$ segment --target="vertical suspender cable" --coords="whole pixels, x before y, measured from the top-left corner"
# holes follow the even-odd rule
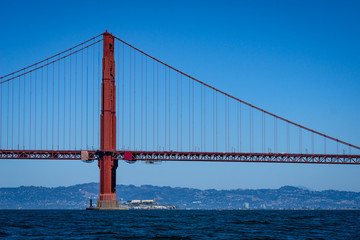
[[[70,54],[70,60],[69,69],[70,67],[69,74],[69,83],[70,81],[69,86],[69,149],[73,148],[72,147],[71,142],[71,95],[72,95],[71,93],[72,89],[71,82],[72,78],[71,80],[72,71],[71,73],[72,67],[71,68],[72,62],[72,57]],[[71,51],[70,49],[70,53],[71,55]]]
[[[191,83],[190,81],[191,81],[189,77],[188,81],[189,80],[189,151],[191,151],[191,86],[190,88]]]
[[[215,148],[216,147],[215,151],[217,152],[218,150],[218,95],[216,91],[215,98],[216,102],[215,100],[216,105],[215,110],[216,129],[215,134],[216,132],[215,136],[216,134],[216,144]]]
[[[266,115],[264,112],[264,149],[266,152]]]
[[[148,101],[147,95],[148,89],[148,85],[147,68],[147,62],[148,60],[146,56],[145,58],[145,150],[147,150],[147,127],[148,123],[147,119],[148,111],[147,107],[148,105],[147,101]]]
[[[169,103],[168,105],[169,109],[168,111],[169,115],[168,120],[169,118],[169,150],[171,150],[171,137],[170,139],[171,133],[171,113],[170,111],[171,107],[170,109],[171,103],[171,81],[170,72],[170,68],[168,68],[168,72],[169,86],[169,92],[168,90],[169,98]]]
[[[18,141],[17,139],[18,145],[18,150],[20,150],[20,132],[21,128],[20,121],[21,123],[20,118],[21,120],[20,116],[20,112],[21,104],[20,106],[21,100],[21,86],[20,77],[18,78],[19,82],[19,86],[18,91],[19,89],[18,96],[19,94],[18,107]]]
[[[75,110],[74,119],[75,124],[74,127],[75,131],[74,138],[74,147],[75,145],[74,149],[77,149],[77,143],[76,139],[77,133],[77,102],[78,104],[77,99],[77,52],[75,55],[75,85],[74,106]]]
[[[31,149],[31,134],[32,130],[31,132],[32,126],[32,103],[31,98],[32,86],[31,82],[32,84],[32,74],[30,71],[30,79],[29,84],[30,82],[29,100],[30,104],[29,105],[30,110],[29,112],[30,116],[29,121],[29,149]]]
[[[229,127],[230,129],[229,122],[229,102],[227,97],[225,97],[226,111],[226,140],[227,144],[226,148],[226,152],[229,152],[231,145],[230,147],[229,136]]]
[[[157,127],[156,127],[157,129],[157,150],[159,150],[159,64],[157,61],[157,95],[156,93],[157,97],[157,123],[156,121]]]
[[[279,152],[279,147],[278,140],[279,142],[278,133],[278,119],[276,119],[276,152]]]
[[[289,123],[287,123],[287,153],[290,153],[290,134]]]
[[[277,120],[274,116],[274,151],[272,152],[276,153],[277,152],[276,149],[276,120]]]
[[[228,121],[228,136],[227,134],[228,138],[228,151],[229,151],[231,146],[230,143],[230,100],[231,99],[227,98],[227,102],[228,114],[228,119],[227,117]]]
[[[276,149],[276,119],[274,116],[274,143],[273,141],[274,145],[273,148],[273,152],[276,153],[277,152]]]
[[[14,113],[15,109],[14,98],[14,81],[15,80],[11,81],[12,89],[12,111],[11,109],[12,114],[11,129],[12,133],[11,140],[11,148],[14,149]]]
[[[203,99],[203,85],[201,85],[200,88],[200,100],[201,98],[200,105],[200,131],[201,129],[200,138],[200,151],[202,151],[203,147],[203,101],[202,103]]]
[[[143,55],[141,55],[141,95],[140,93],[141,97],[141,141],[140,148],[141,146],[140,150],[143,150],[143,94],[144,96],[143,89]]]
[[[252,131],[252,125],[251,110],[251,106],[249,109],[249,140],[250,148],[249,152],[252,152],[252,133],[251,135]]]
[[[206,89],[204,86],[204,150],[206,153],[206,118],[207,120],[206,115]]]
[[[58,141],[57,140],[58,145],[58,151],[60,148],[60,81],[61,83],[60,76],[60,59],[58,62],[58,106],[57,110],[58,114],[58,137],[57,135]]]
[[[0,149],[2,149],[3,136],[2,131],[3,126],[2,124],[3,112],[2,112],[3,98],[2,100],[3,94],[2,95],[3,89],[2,91],[3,87],[3,84],[0,84]]]
[[[133,118],[134,124],[134,135],[133,140],[134,146],[134,150],[136,150],[136,140],[135,142],[136,134],[136,114],[135,116],[136,112],[136,74],[135,76],[136,70],[136,52],[134,48],[134,110],[133,112],[134,116],[133,114],[134,120]]]
[[[299,128],[299,153],[302,153],[302,135],[301,128]]]
[[[93,52],[93,63],[92,68],[93,66],[93,74],[92,76],[93,82],[92,86],[91,86],[93,90],[92,93],[93,91],[92,97],[93,101],[92,116],[93,114],[92,120],[92,122],[93,142],[92,146],[94,150],[95,146],[95,113],[95,44],[94,44],[92,48]],[[95,40],[93,41],[95,42]]]
[[[224,97],[225,109],[224,107],[225,111],[224,117],[225,119],[225,132],[224,130],[225,134],[225,150],[227,153],[228,144],[227,139],[228,141],[227,133],[228,135],[227,127],[228,129],[227,122],[228,124],[227,117],[228,116],[227,113],[228,109],[227,108],[227,100],[226,96]]]
[[[251,143],[252,147],[252,152],[254,152],[254,126],[253,119],[254,121],[253,116],[253,108],[251,108],[251,122],[252,120],[251,126],[252,126],[251,130],[252,140],[252,145]]]
[[[182,151],[182,138],[183,140],[182,136],[183,130],[182,113],[182,104],[183,106],[182,97],[182,75],[180,75],[180,151]]]
[[[164,90],[164,106],[165,110],[164,119],[165,129],[164,133],[165,137],[165,149],[163,150],[167,150],[167,74],[166,67],[164,67],[165,78],[163,79],[165,79]]]
[[[34,134],[34,145],[35,149],[37,148],[36,144],[37,127],[37,96],[36,98],[37,94],[37,71],[35,71],[35,89],[34,96],[35,94],[35,99],[34,104],[35,102],[35,106],[34,109],[35,107],[34,113],[35,119],[34,123],[35,121]]]
[[[3,84],[0,84],[0,149],[2,149],[2,143],[3,139],[1,138],[3,138],[2,131],[3,126],[2,123],[2,119],[3,115],[2,110],[3,98],[2,100],[3,95],[2,92]]]
[[[239,123],[239,107],[240,103],[237,103],[237,116],[236,121],[237,125],[236,123],[237,127],[237,152],[239,152],[239,130],[240,132]]]
[[[63,116],[64,121],[63,126],[64,126],[63,131],[64,135],[63,133],[63,144],[62,148],[65,149],[66,135],[66,96],[65,98],[66,94],[66,58],[64,58],[64,76],[63,74],[64,82],[64,93],[63,97],[64,101],[63,103],[64,117]]]
[[[240,137],[239,142],[240,140],[240,146],[239,150],[241,153],[242,149],[242,116],[241,109],[242,111],[241,107],[242,109],[241,105],[242,106],[240,102],[239,104],[239,110],[240,126]]]
[[[230,111],[230,100],[231,99],[227,98],[227,105],[228,113],[227,111],[228,117],[227,116],[228,124],[228,135],[227,133],[228,139],[228,153],[231,149],[232,151],[230,140],[230,116],[231,118]]]
[[[81,97],[80,95],[81,101],[80,100],[81,106],[80,105],[81,110],[81,116],[80,114],[81,122],[80,127],[81,131],[80,138],[81,136],[80,143],[81,151],[83,148],[83,142],[82,144],[83,136],[83,117],[84,113],[83,108],[83,90],[83,74],[84,70],[83,65],[83,58],[84,52],[82,49],[81,54],[81,88]],[[83,48],[82,45],[81,48]]]
[[[51,136],[52,140],[51,141],[51,146],[52,144],[51,150],[54,150],[54,119],[55,105],[54,103],[55,97],[54,93],[55,95],[55,63],[52,63],[52,107],[51,105],[52,113],[52,117],[51,132]]]
[[[177,108],[176,121],[177,125],[176,136],[177,141],[176,144],[176,151],[179,151],[179,75],[177,72],[176,75],[177,73],[176,77],[177,75],[176,84],[176,95],[177,103],[176,101]]]
[[[213,122],[212,120],[213,128],[213,138],[212,136],[213,140],[213,151],[215,151],[215,91],[213,90],[213,112],[212,110],[213,116]]]
[[[192,138],[193,152],[195,147],[194,134],[194,122],[195,124],[194,117],[194,81],[190,81],[192,82],[192,105],[191,103],[192,107]]]
[[[23,104],[24,108],[23,117],[23,130],[22,128],[23,132],[23,150],[25,150],[25,128],[26,130],[25,126],[26,112],[26,92],[25,88],[26,89],[25,85],[26,83],[26,78],[24,73],[23,84]],[[0,144],[1,142],[1,131],[0,133]],[[24,72],[25,74],[25,69]],[[1,97],[0,100],[1,102]],[[2,113],[1,110],[0,112]],[[1,127],[1,122],[0,125]],[[0,117],[1,119],[1,115]]]
[[[278,120],[276,117],[275,121],[276,119],[276,152],[279,152],[278,145]]]
[[[43,148],[42,144],[43,136],[43,68],[41,68],[41,72],[40,89],[40,148],[38,149],[42,150]]]
[[[156,90],[155,81],[155,60],[153,60],[153,114],[152,112],[153,118],[153,147],[154,151],[156,149],[155,146],[155,109],[156,111],[155,102],[155,88]]]
[[[7,117],[6,115],[7,123],[7,149],[10,149],[9,143],[10,141],[9,139],[10,135],[9,131],[11,131],[10,128],[10,121],[11,123],[10,116],[11,116],[10,113],[10,98],[11,92],[10,85],[11,81],[10,80],[7,84],[8,86],[8,90],[6,91],[7,93]]]
[[[47,64],[47,73],[46,88],[47,88],[46,91],[46,95],[47,93],[46,98],[46,126],[45,130],[46,134],[45,137],[46,135],[45,144],[45,148],[48,149],[48,120],[49,114],[48,114],[49,98],[48,100],[49,96],[49,85],[48,87],[49,83],[49,67]]]
[[[132,107],[132,95],[131,72],[131,65],[132,67],[131,60],[131,48],[129,48],[130,53],[129,56],[130,60],[129,61],[129,146],[130,150],[132,145],[131,146],[132,139],[131,141],[132,127],[132,123],[131,125],[132,119],[132,115],[131,111]]]
[[[122,138],[122,148],[123,150],[125,146],[124,141],[124,121],[125,109],[125,105],[124,100],[125,102],[125,95],[124,97],[125,91],[124,92],[125,80],[125,65],[124,60],[125,62],[124,53],[124,44],[122,44],[122,134],[121,132]]]
[[[87,149],[89,149],[89,145],[88,147],[89,141],[89,119],[88,121],[89,117],[89,59],[88,61],[89,55],[88,49],[87,47],[86,58],[87,56],[86,69],[86,143]]]
[[[264,112],[261,112],[262,120],[262,138],[261,136],[262,140],[262,153],[264,153]]]

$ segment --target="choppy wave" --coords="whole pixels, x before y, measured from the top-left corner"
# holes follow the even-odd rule
[[[31,238],[46,239],[98,239],[102,238],[107,239],[360,239],[360,211],[247,211],[213,211],[209,210],[143,211],[139,210],[106,212],[70,210],[0,210],[0,238],[17,239],[27,239]]]

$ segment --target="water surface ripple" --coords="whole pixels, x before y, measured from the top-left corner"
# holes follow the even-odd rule
[[[247,239],[360,239],[360,211],[329,211],[325,210],[315,211],[272,211],[268,210],[256,211],[246,211],[226,210],[222,211],[210,210],[143,211],[139,210],[104,212],[100,211],[70,210],[0,210],[0,238],[15,239],[124,239]]]

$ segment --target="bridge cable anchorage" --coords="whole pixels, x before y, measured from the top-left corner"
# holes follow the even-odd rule
[[[115,36],[113,37],[129,47],[143,54],[157,62],[177,72],[197,82],[226,96],[236,101],[238,101],[252,108],[271,116],[281,120],[290,124],[301,128],[308,131],[332,140],[334,141],[338,141],[338,142],[353,148],[360,150],[360,147],[332,137],[311,129],[291,121],[282,117],[276,115],[265,110],[255,106],[251,104],[233,96],[222,91],[203,82],[177,69],[154,57],[137,48],[121,39]]]

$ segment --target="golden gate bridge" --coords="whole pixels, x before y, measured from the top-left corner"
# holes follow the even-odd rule
[[[0,78],[0,159],[47,159],[97,161],[100,171],[100,192],[97,204],[98,209],[115,208],[119,206],[116,194],[116,170],[120,159],[128,162],[143,161],[150,163],[165,161],[261,162],[278,163],[356,164],[360,164],[359,147],[352,144],[306,127],[262,109],[211,86],[187,74],[142,51],[110,33],[105,32],[53,56],[9,74]]]

